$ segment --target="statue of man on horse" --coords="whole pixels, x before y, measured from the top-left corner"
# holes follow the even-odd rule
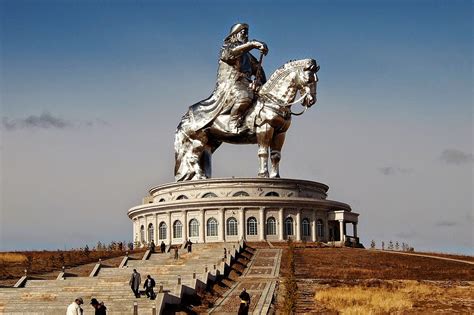
[[[243,23],[238,23],[233,25],[228,36],[225,39],[222,47],[220,53],[216,87],[210,97],[191,106],[190,111],[193,116],[196,123],[195,128],[200,129],[212,122],[220,114],[230,113],[229,125],[228,126],[230,132],[238,133],[238,129],[242,124],[243,118],[249,108],[253,103],[256,89],[266,82],[265,73],[261,67],[262,57],[268,53],[267,45],[263,42],[255,40],[249,41],[248,36],[249,25]],[[261,56],[259,61],[249,52],[254,49],[261,50]]]
[[[216,87],[210,97],[190,106],[177,128],[175,135],[175,181],[181,181],[211,178],[212,153],[224,142],[236,144],[258,144],[259,170],[258,177],[279,177],[279,163],[286,132],[291,124],[291,115],[299,115],[316,102],[317,74],[319,67],[314,59],[295,60],[288,62],[275,71],[268,81],[261,66],[263,56],[269,52],[265,43],[255,40],[248,41],[248,25],[243,23],[233,25],[225,41],[220,53]],[[305,108],[301,113],[292,113],[291,106],[300,102]],[[261,52],[259,61],[249,52],[255,48]],[[269,156],[271,161],[270,170],[268,164]],[[299,92],[300,98],[295,101]]]

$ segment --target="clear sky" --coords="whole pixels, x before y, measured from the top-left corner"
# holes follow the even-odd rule
[[[174,132],[181,116],[191,104],[207,97],[214,88],[218,51],[232,24],[243,21],[250,24],[250,37],[266,42],[270,50],[263,63],[268,74],[290,59],[316,58],[320,66],[317,104],[302,116],[294,118],[283,152],[281,171],[283,177],[320,181],[330,186],[329,199],[345,202],[360,214],[359,234],[367,247],[371,240],[407,242],[418,250],[441,251],[474,254],[473,219],[473,198],[472,1],[163,1],[45,1],[1,0],[0,5],[1,179],[0,250],[76,247],[114,240],[132,240],[132,226],[125,212],[139,203],[150,187],[173,181]],[[255,176],[257,168],[256,146],[223,145],[214,156],[214,177]]]

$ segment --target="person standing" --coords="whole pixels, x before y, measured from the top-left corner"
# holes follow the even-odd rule
[[[238,312],[238,315],[248,315],[249,311],[250,303],[250,295],[247,293],[245,287],[239,296],[239,297],[241,300]]]
[[[149,248],[151,253],[155,253],[155,247],[156,247],[154,242],[153,239],[150,243]]]
[[[151,299],[154,299],[155,295],[153,288],[155,287],[155,280],[149,275],[147,275],[147,279],[146,279],[144,284],[145,292],[146,296]]]
[[[190,253],[192,252],[192,244],[193,244],[191,240],[188,240],[187,247],[187,252]]]
[[[178,248],[177,246],[174,246],[174,258],[176,261],[179,257]]]
[[[92,298],[90,303],[95,310],[95,315],[106,315],[106,307],[103,302],[99,303],[97,299],[93,298]]]
[[[70,304],[67,308],[67,310],[66,315],[81,315],[83,314],[83,310],[80,305],[84,304],[83,303],[83,299],[80,297],[79,297],[75,299],[75,301]]]
[[[161,253],[165,253],[166,249],[166,246],[163,240],[160,245],[160,247]]]
[[[136,269],[134,269],[130,280],[129,283],[133,292],[134,293],[136,298],[139,298],[140,296],[139,290],[141,282],[141,277],[140,273],[138,273]]]

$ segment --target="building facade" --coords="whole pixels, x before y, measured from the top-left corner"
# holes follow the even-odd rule
[[[288,179],[244,178],[224,178],[182,182],[162,185],[149,190],[150,195],[144,198],[143,204],[130,209],[127,214],[133,223],[133,238],[136,245],[145,246],[153,240],[155,244],[181,244],[189,239],[194,243],[217,242],[234,242],[244,239],[250,241],[284,241],[290,238],[295,241],[334,242],[339,246],[349,241],[358,243],[357,228],[358,214],[353,212],[348,204],[326,199],[329,186],[317,182]]]

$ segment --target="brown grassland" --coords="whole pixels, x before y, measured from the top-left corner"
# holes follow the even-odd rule
[[[474,313],[474,265],[432,258],[395,254],[388,252],[347,248],[294,248],[295,277],[297,284],[296,304],[295,313],[316,313],[368,314],[399,313],[405,314],[414,313]],[[289,249],[285,249],[282,257],[281,274],[285,278],[289,273]],[[473,261],[462,256],[448,257],[452,255],[437,254],[443,257]],[[285,290],[284,281],[279,290]],[[276,307],[281,310],[281,300]]]
[[[36,251],[14,252],[0,252],[0,285],[11,285],[23,275],[26,268],[30,276],[38,276],[50,272],[57,271],[56,276],[63,266],[69,268],[86,264],[96,262],[100,259],[106,259],[124,255],[126,251],[114,250],[104,250],[99,251],[93,250],[86,252],[79,250],[72,250],[68,251]]]
[[[471,313],[474,309],[474,285],[461,282],[455,283],[451,282],[432,282],[408,280],[386,280],[384,281],[373,281],[363,281],[353,286],[345,284],[334,287],[330,285],[319,285],[315,287],[315,306],[313,312],[328,312],[336,310],[343,314],[363,314],[412,313]]]

